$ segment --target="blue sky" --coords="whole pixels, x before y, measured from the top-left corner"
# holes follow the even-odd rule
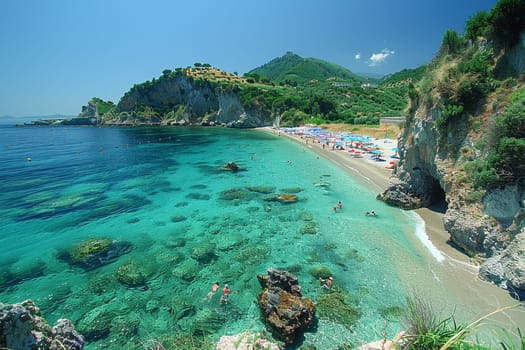
[[[407,68],[413,68],[428,62],[438,50],[445,30],[452,29],[462,33],[467,19],[480,10],[490,11],[497,0],[327,0],[323,1],[305,0],[205,0],[195,1],[179,0],[2,0],[0,16],[0,115],[15,116],[61,114],[77,115],[90,98],[97,97],[115,102],[133,85],[160,76],[163,69],[189,66],[196,62],[207,63],[227,71],[242,74],[290,51],[304,57],[320,58],[343,66],[356,73],[388,74]]]

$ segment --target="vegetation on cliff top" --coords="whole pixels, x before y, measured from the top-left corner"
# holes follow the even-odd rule
[[[412,105],[426,104],[428,110],[434,110],[433,116],[435,125],[440,132],[442,149],[449,155],[455,155],[465,174],[457,179],[456,185],[470,190],[470,202],[478,202],[485,190],[513,183],[522,185],[525,177],[525,107],[524,79],[517,72],[509,57],[519,41],[519,34],[525,30],[525,2],[517,0],[501,0],[489,13],[481,11],[470,18],[466,24],[466,32],[462,35],[452,30],[446,31],[439,51],[420,83],[415,86],[411,93]],[[473,145],[465,145],[463,138],[457,136],[464,127],[466,136],[473,141]]]
[[[210,116],[218,111],[213,108],[198,115],[175,99],[174,95],[180,92],[175,84],[165,84],[184,76],[197,87],[209,89],[209,94],[232,93],[237,95],[245,109],[260,108],[269,115],[281,117],[281,125],[294,126],[306,123],[341,123],[379,125],[379,117],[403,115],[408,103],[408,85],[419,81],[425,68],[409,69],[389,76],[382,82],[372,83],[342,67],[319,59],[301,57],[289,52],[283,56],[255,69],[241,77],[234,73],[228,73],[205,63],[195,63],[194,67],[178,68],[174,70],[165,69],[160,77],[133,86],[121,99],[117,105],[95,98],[89,103],[97,106],[98,115],[105,120],[125,119],[131,115],[137,120],[146,122],[176,119],[182,115],[194,115],[193,121],[198,122],[204,114]]]

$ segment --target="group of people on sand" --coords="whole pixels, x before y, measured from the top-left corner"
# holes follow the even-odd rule
[[[222,295],[219,301],[219,305],[226,304],[229,302],[229,296],[232,292],[228,284],[225,284],[222,290]],[[213,297],[220,287],[220,283],[217,281],[211,286],[211,290],[210,291],[204,299],[206,301],[210,301]]]

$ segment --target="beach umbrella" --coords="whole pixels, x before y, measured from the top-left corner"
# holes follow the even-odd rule
[[[382,154],[382,151],[380,150],[374,150],[370,152],[373,154]]]
[[[390,150],[397,151],[398,149],[398,147],[394,147]]]

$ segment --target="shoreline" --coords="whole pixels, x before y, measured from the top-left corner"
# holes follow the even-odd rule
[[[476,318],[471,318],[469,322],[506,306],[517,305],[518,301],[512,298],[508,292],[492,283],[485,281],[478,277],[479,267],[472,263],[470,257],[451,245],[449,241],[449,233],[444,229],[442,218],[444,214],[428,208],[422,208],[410,211],[419,217],[424,223],[424,232],[431,244],[444,257],[444,261],[439,261],[433,256],[436,264],[441,266],[437,277],[435,272],[431,267],[429,273],[434,275],[435,279],[445,287],[453,300],[461,301],[464,305],[472,310],[476,310]],[[393,175],[391,170],[384,167],[385,163],[379,163],[363,158],[352,158],[347,152],[340,150],[323,149],[322,144],[304,138],[267,127],[255,129],[285,137],[294,142],[300,143],[307,149],[320,157],[323,157],[341,168],[357,181],[379,193],[383,192],[388,186]],[[490,318],[488,329],[492,329],[490,324],[504,328],[523,328],[525,324],[525,312],[517,307],[513,309],[498,313]],[[427,250],[429,255],[433,255],[431,251]],[[448,299],[448,295],[442,298]],[[450,300],[443,300],[447,303]],[[424,241],[420,241],[424,246]]]
[[[379,193],[384,191],[389,185],[390,179],[393,175],[392,170],[384,168],[382,163],[375,163],[364,158],[360,158],[356,159],[351,157],[343,151],[337,150],[323,149],[321,144],[310,140],[306,144],[305,139],[283,132],[277,133],[276,130],[269,128],[261,128],[257,130],[273,133],[271,134],[287,137],[292,140],[301,144],[316,154],[329,160],[343,169],[351,175],[356,176],[357,180],[370,187]],[[423,219],[428,236],[431,242],[444,254],[472,267],[477,269],[478,268],[470,263],[470,259],[467,255],[452,247],[448,242],[449,233],[444,229],[442,221],[443,214],[428,208],[421,208],[413,211]],[[390,141],[397,142],[395,139]]]

